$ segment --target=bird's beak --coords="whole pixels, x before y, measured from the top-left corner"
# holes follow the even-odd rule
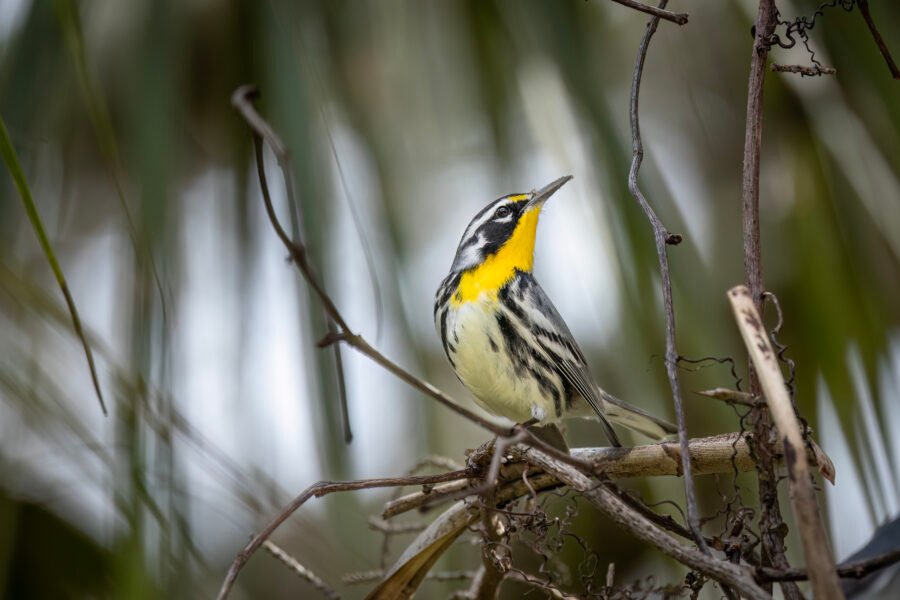
[[[553,194],[573,177],[570,174],[559,178],[542,188],[532,192],[525,209],[528,210],[541,207],[546,200],[550,198]]]

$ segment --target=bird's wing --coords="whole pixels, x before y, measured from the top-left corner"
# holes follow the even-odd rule
[[[603,403],[588,367],[585,357],[564,321],[549,298],[533,277],[527,273],[520,273],[513,285],[503,290],[507,296],[505,304],[522,325],[530,330],[536,343],[569,385],[593,408],[604,427],[605,432],[611,444],[618,447],[621,443],[606,417]]]

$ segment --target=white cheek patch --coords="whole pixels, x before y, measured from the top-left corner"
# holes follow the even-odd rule
[[[476,265],[481,261],[482,253],[482,249],[487,245],[488,241],[483,234],[478,234],[477,240],[465,247],[454,263],[453,268],[455,270],[464,269]]]
[[[470,224],[465,231],[452,266],[453,271],[463,270],[479,264],[484,257],[483,249],[489,244],[486,233],[480,230],[486,226],[494,226],[513,223],[517,217],[513,208],[513,203],[504,198],[488,208]],[[510,213],[503,217],[497,217],[496,212],[499,208],[506,206]]]

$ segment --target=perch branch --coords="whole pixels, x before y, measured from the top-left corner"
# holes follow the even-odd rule
[[[666,319],[666,368],[675,409],[682,466],[689,527],[698,546],[705,553],[709,552],[699,525],[699,516],[689,457],[688,437],[677,369],[678,355],[676,347],[676,334],[674,310],[667,252],[667,245],[680,243],[681,237],[668,231],[644,196],[637,183],[637,178],[643,158],[643,147],[640,129],[639,112],[639,94],[644,65],[650,41],[658,26],[659,16],[654,16],[649,22],[639,48],[632,81],[630,105],[630,117],[633,155],[628,180],[629,190],[641,207],[652,227],[660,268]],[[660,0],[660,9],[666,6],[668,0]]]
[[[769,410],[775,422],[784,450],[784,457],[789,477],[791,503],[796,517],[814,597],[821,600],[843,600],[829,544],[819,512],[816,495],[810,475],[807,460],[798,459],[798,452],[805,452],[806,445],[774,351],[757,310],[746,287],[742,285],[730,290],[728,295],[742,336],[764,391]]]
[[[577,448],[572,450],[573,457],[598,466],[597,471],[611,479],[664,476],[681,476],[680,448],[678,444],[668,442],[627,448]],[[734,472],[735,467],[740,473],[755,470],[755,464],[750,452],[746,434],[732,433],[704,438],[692,439],[689,446],[690,459],[695,475],[725,474]],[[386,519],[420,508],[427,503],[433,507],[443,497],[447,501],[479,493],[468,481],[453,481],[437,485],[425,492],[415,492],[386,503],[381,516]],[[523,485],[521,477],[526,467],[521,460],[513,460],[501,467],[498,483],[502,491],[508,488],[521,490],[520,495],[529,493],[527,486]],[[545,474],[535,470],[530,470],[528,482],[538,492],[560,485],[558,480],[547,478]],[[830,461],[823,452],[820,456],[814,448],[806,452],[809,463],[825,471],[830,468]],[[780,461],[783,457],[779,454],[775,458]],[[499,495],[509,497],[501,491]]]

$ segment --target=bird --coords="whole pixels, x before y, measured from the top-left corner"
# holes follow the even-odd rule
[[[655,440],[667,439],[678,431],[673,425],[608,393],[596,384],[584,354],[558,311],[533,274],[535,241],[540,214],[546,201],[573,177],[564,176],[533,192],[505,195],[491,202],[474,216],[461,238],[449,273],[437,289],[434,307],[434,320],[445,354],[458,378],[474,396],[477,404],[490,413],[529,427],[557,429],[561,420],[572,416],[598,419],[610,444],[619,448],[621,441],[610,423],[616,423]]]

